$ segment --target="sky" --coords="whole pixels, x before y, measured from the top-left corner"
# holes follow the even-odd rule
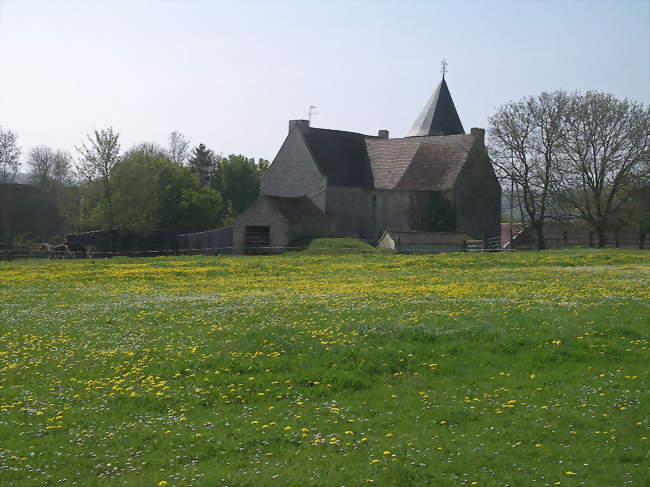
[[[559,89],[574,91],[596,90],[650,104],[650,0],[523,1],[349,0],[0,0],[0,126],[17,133],[24,157],[33,146],[46,145],[73,153],[89,132],[111,126],[119,133],[123,150],[145,141],[166,145],[171,130],[181,131],[195,145],[202,142],[217,153],[233,153],[272,160],[285,138],[289,119],[307,118],[309,104],[319,107],[312,126],[373,134],[388,128],[392,137],[404,136],[440,80],[440,61],[445,57],[449,65],[446,79],[464,128],[487,127],[489,118],[499,106],[522,97]]]

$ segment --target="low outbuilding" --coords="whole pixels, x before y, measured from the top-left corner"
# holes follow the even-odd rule
[[[334,223],[333,218],[327,215],[321,210],[306,196],[294,197],[262,196],[238,217],[234,230],[233,243],[235,253],[272,253],[280,251],[288,247],[290,243],[301,238],[314,235],[331,236],[334,232]]]

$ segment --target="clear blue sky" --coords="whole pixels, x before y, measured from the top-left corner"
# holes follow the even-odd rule
[[[371,133],[388,128],[394,137],[404,136],[439,80],[441,58],[446,57],[449,64],[447,80],[466,132],[473,126],[485,127],[489,116],[503,103],[546,90],[599,90],[649,104],[650,100],[650,0],[508,1],[257,0],[0,0],[0,125],[18,133],[23,152],[36,145],[44,144],[71,151],[91,129],[113,126],[121,135],[123,149],[142,140],[165,144],[170,130],[180,130],[195,144],[202,142],[218,152],[273,158],[285,136],[289,119],[306,118],[308,104],[318,105],[320,114],[314,118],[314,126]]]

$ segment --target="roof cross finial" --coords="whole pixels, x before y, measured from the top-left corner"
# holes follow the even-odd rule
[[[441,69],[442,77],[444,80],[447,70],[448,62],[447,64],[446,58],[443,58],[440,64],[441,64]]]

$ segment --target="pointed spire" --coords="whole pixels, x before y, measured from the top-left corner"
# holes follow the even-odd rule
[[[463,127],[456,110],[450,93],[445,80],[445,76],[447,64],[445,59],[441,64],[442,79],[412,127],[406,136],[452,135],[465,133]]]

